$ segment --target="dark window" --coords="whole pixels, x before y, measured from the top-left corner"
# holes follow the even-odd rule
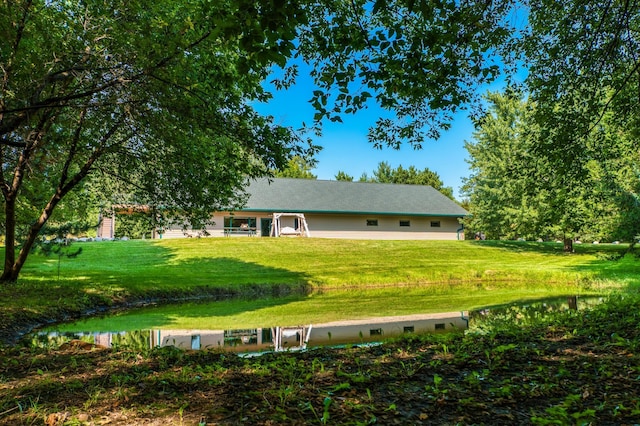
[[[272,343],[273,341],[273,336],[272,329],[270,328],[263,328],[262,331],[262,342],[265,343]]]
[[[243,230],[247,229],[251,229],[255,230],[256,226],[256,217],[242,217],[228,216],[224,218],[224,227],[227,229],[239,229]]]
[[[437,228],[441,227],[441,222],[439,221],[431,221],[430,224],[431,227],[439,227]]]
[[[378,220],[376,219],[369,219],[367,220],[366,221],[366,225],[369,226],[378,226]]]
[[[401,227],[410,227],[410,221],[408,220],[400,220],[399,225]]]
[[[382,329],[380,328],[376,329],[370,329],[370,336],[381,336],[382,334]]]
[[[405,326],[403,330],[405,334],[406,333],[413,333],[415,331],[414,326]]]
[[[435,330],[444,330],[445,328],[445,324],[443,323],[436,323],[435,326]]]

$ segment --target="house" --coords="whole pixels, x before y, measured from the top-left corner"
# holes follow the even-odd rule
[[[205,235],[216,236],[246,236],[269,237],[277,229],[276,235],[305,235],[322,238],[377,239],[421,239],[454,240],[464,238],[463,228],[458,220],[468,215],[467,211],[453,201],[430,186],[281,178],[253,180],[246,189],[249,196],[246,206],[241,210],[232,212],[214,212],[213,217],[214,224],[206,229]],[[159,233],[158,238],[182,238],[186,236],[199,236],[198,231],[186,232],[179,226]]]

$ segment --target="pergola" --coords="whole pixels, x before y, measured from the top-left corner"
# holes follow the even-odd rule
[[[310,237],[310,233],[307,224],[304,214],[300,213],[274,213],[271,228],[270,236],[274,237],[285,236],[299,236]],[[281,227],[281,217],[293,217],[298,219],[298,225],[296,229],[289,227]]]

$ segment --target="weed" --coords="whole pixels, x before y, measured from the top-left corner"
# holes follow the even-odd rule
[[[596,418],[596,411],[592,409],[588,409],[580,411],[574,411],[573,408],[581,399],[581,394],[569,394],[565,399],[563,403],[555,406],[550,407],[545,410],[546,416],[542,417],[535,416],[531,418],[532,423],[538,425],[572,424],[583,425],[590,425]]]
[[[84,403],[84,409],[87,410],[91,408],[93,406],[97,404],[103,391],[101,388],[91,388],[93,389],[89,389],[85,390],[88,396],[87,400]]]
[[[479,389],[481,382],[485,380],[485,376],[486,378],[489,374],[489,370],[488,369],[484,369],[481,373],[477,371],[473,371],[465,377],[465,381],[473,388]]]
[[[332,387],[332,391],[333,393],[338,392],[343,390],[347,390],[351,388],[351,384],[348,382],[342,382],[344,383],[340,383]]]
[[[443,397],[448,393],[448,390],[440,387],[443,381],[443,377],[437,374],[434,374],[433,379],[433,385],[425,385],[425,389],[427,392],[429,398],[439,399]]]
[[[329,408],[332,402],[332,399],[328,397],[325,397],[323,401],[323,415],[321,418],[321,423],[323,424],[327,424],[329,420],[330,416],[329,412]]]
[[[401,375],[406,378],[412,377],[420,371],[426,365],[421,362],[407,362],[401,361]]]

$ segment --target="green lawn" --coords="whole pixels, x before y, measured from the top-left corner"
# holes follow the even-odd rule
[[[57,277],[57,259],[33,255],[24,269],[22,279],[24,283],[43,281],[66,285],[90,283],[95,288],[136,292],[150,287],[161,289],[191,288],[199,286],[239,286],[247,284],[302,284],[325,288],[364,287],[385,284],[448,284],[458,282],[527,282],[540,281],[561,285],[622,279],[631,284],[638,266],[635,262],[608,262],[611,253],[623,252],[627,247],[618,245],[578,246],[578,253],[569,255],[562,253],[560,244],[540,243],[454,241],[367,241],[316,239],[212,238],[208,239],[153,240],[75,243],[84,250],[76,259],[61,259],[60,281]]]
[[[477,241],[376,241],[312,239],[212,238],[204,239],[121,241],[77,243],[71,248],[83,247],[82,253],[76,258],[62,258],[58,277],[58,258],[34,254],[28,259],[19,283],[0,288],[0,320],[3,327],[23,317],[57,320],[64,316],[75,316],[92,308],[133,301],[182,299],[186,297],[211,296],[290,296],[279,303],[265,301],[264,309],[274,311],[278,315],[299,313],[324,315],[330,311],[340,318],[352,312],[377,312],[392,315],[425,310],[442,311],[452,308],[485,306],[509,301],[572,294],[595,294],[638,287],[640,263],[633,255],[622,256],[627,247],[620,245],[579,245],[575,254],[564,254],[560,244]],[[254,303],[249,311],[260,315],[260,306]],[[229,304],[229,309],[237,311],[240,305]]]

